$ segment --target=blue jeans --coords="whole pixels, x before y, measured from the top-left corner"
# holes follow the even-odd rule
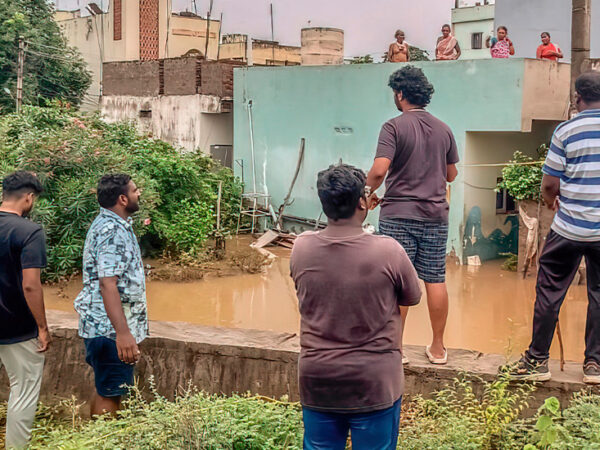
[[[397,445],[402,397],[392,407],[382,410],[367,413],[351,414],[322,412],[303,408],[304,436],[304,450],[345,450],[349,430],[350,430],[353,450],[394,450]]]

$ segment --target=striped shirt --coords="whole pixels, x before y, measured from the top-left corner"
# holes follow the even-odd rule
[[[600,241],[600,109],[583,111],[572,119],[558,126],[552,138],[552,142],[543,169],[544,174],[560,178],[560,188],[559,207],[551,228],[557,233],[565,238],[577,241]]]

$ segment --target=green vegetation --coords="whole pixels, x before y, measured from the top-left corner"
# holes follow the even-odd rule
[[[506,257],[506,259],[502,264],[501,268],[507,271],[516,272],[518,267],[518,255],[517,255],[513,253],[501,253],[500,256],[502,256]]]
[[[503,168],[502,173],[502,180],[497,186],[497,190],[504,189],[517,201],[526,200],[533,200],[538,201],[541,197],[542,168],[549,148],[544,144],[537,148],[538,158],[534,159],[517,150],[514,154],[513,158],[508,165]]]
[[[349,64],[369,64],[374,62],[373,57],[369,54],[368,54],[364,56],[356,56],[351,59],[347,60]]]
[[[0,113],[11,112],[15,106],[17,74],[18,41],[21,36],[27,43],[27,50],[24,67],[23,99],[25,104],[44,105],[51,99],[61,99],[76,105],[84,101],[84,96],[91,83],[91,76],[84,61],[77,50],[68,46],[53,18],[54,9],[51,2],[44,0],[0,0]]]
[[[228,397],[201,393],[189,389],[173,401],[169,401],[154,393],[154,400],[147,402],[135,388],[123,411],[114,419],[107,417],[93,421],[82,420],[80,416],[81,405],[74,400],[65,401],[53,408],[40,407],[34,429],[31,448],[93,449],[302,449],[302,416],[299,404],[248,395]],[[464,375],[429,399],[418,397],[403,407],[398,449],[465,449],[490,450],[579,449],[600,448],[600,395],[584,391],[575,394],[570,405],[564,411],[556,398],[548,398],[533,418],[521,419],[523,411],[529,407],[528,403],[535,386],[530,384],[511,384],[502,374],[496,381],[488,382]],[[0,427],[4,422],[6,411],[4,405],[0,404]],[[0,430],[0,447],[3,438]]]
[[[134,225],[145,255],[164,255],[174,259],[205,259],[204,251],[207,239],[214,234],[216,223],[215,215],[218,186],[222,182],[221,224],[224,233],[236,228],[242,186],[229,169],[224,168],[210,158],[199,153],[183,154],[166,142],[139,135],[133,126],[125,123],[107,124],[97,116],[85,117],[68,108],[25,107],[23,115],[10,114],[0,118],[0,177],[16,169],[30,170],[37,174],[44,186],[45,191],[36,206],[31,218],[43,225],[47,235],[48,265],[45,275],[48,280],[53,281],[70,276],[80,270],[83,246],[88,228],[99,210],[95,194],[97,183],[102,174],[113,172],[127,172],[142,189],[141,211],[135,216]]]
[[[409,48],[409,58],[411,62],[418,61],[430,61],[430,59],[428,51],[424,50],[421,49],[415,46],[411,45]]]

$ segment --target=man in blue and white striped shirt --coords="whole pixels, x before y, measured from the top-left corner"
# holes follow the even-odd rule
[[[537,283],[532,342],[529,348],[511,374],[514,378],[543,381],[550,379],[551,375],[548,367],[549,351],[562,302],[583,258],[587,267],[589,302],[585,337],[586,345],[584,367],[584,382],[591,384],[600,384],[600,72],[587,72],[576,79],[577,103],[578,115],[558,127],[554,133],[551,145],[543,170],[542,195],[547,206],[557,212],[540,259]]]

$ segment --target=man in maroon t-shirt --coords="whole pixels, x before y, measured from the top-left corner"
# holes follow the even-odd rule
[[[417,274],[404,250],[393,238],[365,233],[362,226],[368,211],[365,190],[366,175],[360,170],[344,164],[319,172],[317,186],[318,194],[328,221],[327,229],[317,232],[306,232],[297,238],[291,257],[291,274],[297,290],[301,319],[299,371],[299,384],[305,430],[304,449],[343,449],[350,430],[354,449],[396,449],[401,401],[404,388],[404,382],[400,341],[402,323],[399,306],[412,306],[419,302],[421,295]]]
[[[433,334],[432,344],[426,347],[427,358],[434,364],[446,364],[447,354],[443,339],[448,312],[448,295],[445,282],[449,206],[446,199],[447,182],[452,182],[457,174],[458,151],[453,135],[448,126],[425,110],[431,99],[434,89],[420,69],[413,66],[406,66],[391,75],[388,85],[393,89],[396,106],[403,113],[384,124],[381,131],[374,163],[368,175],[367,186],[372,193],[370,205],[371,209],[381,203],[379,231],[383,234],[394,238],[401,244],[413,263],[419,276],[425,283],[429,311]],[[385,196],[380,200],[375,193],[385,179]],[[406,318],[407,310],[403,308],[403,318]]]

